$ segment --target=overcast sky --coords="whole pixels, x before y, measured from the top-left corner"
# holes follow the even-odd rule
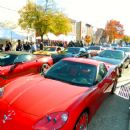
[[[130,35],[130,19],[129,8],[130,4],[129,0],[55,0],[57,3],[59,8],[65,12],[69,17],[74,19],[76,20],[80,20],[92,25],[92,26],[99,27],[105,27],[106,22],[112,19],[119,21],[120,21],[120,23],[124,25],[125,33],[128,35]],[[27,0],[0,0],[0,21],[8,20],[13,21],[17,21],[18,15],[16,11],[11,11],[14,10],[18,10],[24,5],[25,5]],[[13,10],[8,10],[1,7],[5,7],[11,9]]]

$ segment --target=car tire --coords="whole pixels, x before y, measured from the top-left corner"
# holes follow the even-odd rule
[[[83,112],[79,117],[76,123],[74,130],[88,130],[88,113],[87,112]]]
[[[114,93],[116,89],[117,83],[117,79],[116,79],[113,85],[111,92],[111,94],[115,94]]]
[[[41,74],[44,74],[50,67],[50,65],[46,63],[44,63],[41,68],[40,71]]]

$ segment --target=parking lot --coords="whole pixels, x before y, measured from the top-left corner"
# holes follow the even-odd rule
[[[130,93],[130,65],[129,68],[124,70],[123,74],[121,78],[119,78],[117,88],[115,94],[111,96],[111,95],[106,99],[95,115],[91,121],[89,125],[89,130],[128,130],[129,124],[129,112],[128,108],[129,108],[128,89]],[[121,85],[125,85],[126,84],[129,83],[128,85],[121,87]]]

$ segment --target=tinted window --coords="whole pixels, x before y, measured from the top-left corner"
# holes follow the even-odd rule
[[[124,53],[121,51],[116,51],[108,50],[104,50],[106,51],[102,51],[99,55],[101,57],[111,58],[118,59],[123,59],[124,57]]]
[[[17,56],[17,55],[6,54],[2,54],[1,52],[0,57],[0,66],[7,66],[13,64],[15,59]]]
[[[100,64],[99,69],[99,70],[97,78],[98,82],[100,82],[106,75],[108,71],[107,70],[104,64]]]
[[[88,87],[93,85],[94,84],[97,70],[96,71],[96,66],[87,64],[80,63],[76,62],[66,61],[62,60],[64,61],[61,61],[56,64],[50,69],[47,72],[45,76],[45,77],[53,79],[58,80],[72,84],[82,86],[88,86]]]
[[[91,46],[87,49],[90,50],[100,50],[100,47],[95,46]]]
[[[81,48],[68,48],[67,52],[70,53],[75,54],[79,53],[80,49]]]
[[[125,51],[126,52],[130,52],[130,48],[116,48],[119,50]]]
[[[16,63],[20,62],[24,62],[31,61],[33,57],[30,55],[19,55],[15,60],[14,62]]]
[[[56,47],[48,47],[44,48],[44,51],[55,51],[56,49]]]

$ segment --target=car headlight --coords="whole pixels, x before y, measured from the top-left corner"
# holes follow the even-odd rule
[[[53,129],[56,130],[62,128],[60,127],[64,127],[62,126],[67,122],[68,118],[68,113],[66,112],[55,112],[57,113],[52,113],[43,117],[43,118],[36,123],[33,127],[34,130],[49,130]]]
[[[4,87],[1,87],[0,90],[0,99],[4,94]]]

